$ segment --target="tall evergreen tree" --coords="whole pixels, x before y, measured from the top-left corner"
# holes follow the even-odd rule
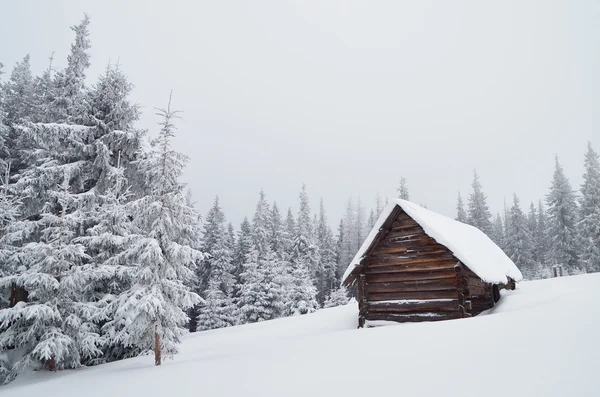
[[[125,346],[145,351],[154,350],[156,366],[161,364],[161,353],[174,354],[189,320],[186,310],[203,300],[190,287],[196,263],[204,258],[204,254],[195,248],[199,214],[190,206],[184,190],[185,185],[180,181],[187,160],[186,156],[173,150],[171,142],[175,134],[174,120],[178,112],[171,110],[170,103],[166,109],[159,109],[158,114],[162,119],[160,132],[146,156],[136,163],[145,176],[145,195],[131,203],[134,210],[133,225],[136,231],[131,243],[121,255],[132,267],[134,282],[130,288],[122,292],[115,301],[107,307],[111,320],[103,327],[110,330],[115,341]]]
[[[506,235],[503,224],[502,219],[499,213],[497,213],[494,219],[491,238],[500,248],[504,249],[506,241]]]
[[[209,256],[204,262],[205,267],[208,271],[208,284],[202,292],[205,302],[200,306],[197,322],[197,330],[204,330],[225,327],[235,324],[235,308],[233,300],[234,286],[236,281],[233,272],[233,254],[229,237],[225,224],[225,216],[220,207],[217,196],[207,218],[206,232],[204,236],[210,243],[210,250],[203,251]]]
[[[459,191],[458,195],[457,204],[457,215],[456,220],[463,223],[467,223],[468,222],[467,215],[466,210],[465,212],[463,201]]]
[[[268,320],[278,317],[284,309],[282,299],[285,294],[278,276],[282,271],[282,260],[271,250],[270,227],[270,208],[266,201],[264,192],[261,190],[252,224],[252,246],[244,261],[243,270],[240,277],[237,318],[242,323],[254,322]]]
[[[3,109],[5,113],[5,121],[10,125],[14,124],[20,121],[28,121],[32,113],[33,78],[30,67],[30,56],[26,55],[21,62],[17,63],[14,68],[9,79],[3,86]]]
[[[549,253],[551,263],[557,265],[564,265],[568,272],[574,272],[578,270],[579,262],[578,254],[579,250],[579,242],[576,228],[578,209],[575,194],[556,156],[555,163],[555,170],[550,190],[546,198],[548,209],[548,237],[550,241]]]
[[[85,121],[86,115],[89,111],[85,97],[85,86],[86,72],[90,65],[90,57],[89,50],[91,46],[89,38],[89,27],[90,19],[86,14],[81,23],[70,28],[75,32],[75,41],[71,47],[71,51],[67,60],[68,62],[66,70],[55,73],[52,91],[52,102],[49,108],[51,121],[62,123],[81,123]]]
[[[598,155],[591,146],[591,142],[588,142],[588,149],[586,153],[584,162],[585,170],[583,177],[584,182],[581,187],[580,208],[580,216],[579,231],[581,238],[582,253],[581,258],[584,265],[588,271],[595,272],[600,271],[600,159]]]
[[[521,209],[518,197],[514,194],[513,199],[513,204],[509,211],[509,221],[506,227],[507,230],[504,251],[519,268],[526,278],[530,279],[535,278],[536,266],[533,256],[533,245],[531,233],[528,226],[528,222],[527,218]]]
[[[401,199],[406,200],[410,200],[410,196],[408,188],[407,181],[405,177],[401,177],[399,186],[397,190],[398,192],[398,197]]]
[[[310,216],[310,209],[308,197],[304,184],[300,196],[300,206],[296,228],[296,234],[293,242],[291,284],[292,283],[287,310],[288,314],[304,314],[316,310],[319,305],[316,299],[317,291],[314,285],[314,281],[321,270],[320,265],[321,265],[318,248],[315,241],[312,224]]]
[[[51,205],[47,205],[37,226],[42,228],[38,240],[27,244],[18,252],[16,257],[23,266],[0,280],[0,287],[14,286],[25,288],[30,298],[22,304],[0,311],[0,349],[19,348],[23,351],[21,358],[16,364],[17,368],[22,369],[40,362],[45,364],[50,370],[79,367],[83,360],[98,356],[103,352],[97,347],[103,343],[92,320],[96,314],[93,306],[88,305],[82,296],[89,281],[82,270],[82,265],[90,258],[85,252],[84,246],[74,240],[74,225],[77,225],[82,214],[68,192],[68,173],[59,191],[50,193],[54,200]]]
[[[337,268],[336,257],[336,250],[335,243],[332,232],[328,224],[325,208],[321,198],[319,214],[317,225],[316,235],[320,261],[321,262],[319,275],[317,275],[318,287],[318,292],[317,299],[322,306],[326,298],[337,286],[337,281],[336,272]]]
[[[546,212],[540,199],[538,203],[537,212],[537,228],[533,238],[534,240],[535,256],[542,267],[548,263],[549,256],[548,253],[549,246],[548,237],[548,222]]]
[[[476,227],[489,236],[492,234],[492,229],[491,214],[487,205],[487,199],[483,191],[477,172],[475,170],[474,175],[474,179],[472,185],[473,191],[469,197],[468,210],[468,223]]]
[[[247,217],[245,217],[242,222],[240,226],[240,230],[238,231],[237,238],[235,246],[233,260],[234,269],[234,273],[239,284],[239,276],[242,272],[243,266],[247,256],[250,253],[252,246],[251,225]]]
[[[538,229],[538,218],[537,209],[532,201],[530,204],[529,212],[527,216],[527,223],[529,231],[531,235],[532,249],[532,255],[533,259],[537,264],[541,263],[538,257],[538,252],[535,246],[535,239],[539,232]]]

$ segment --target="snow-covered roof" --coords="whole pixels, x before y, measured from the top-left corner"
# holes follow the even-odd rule
[[[451,251],[454,255],[458,259],[484,281],[491,283],[507,283],[509,277],[516,281],[522,280],[522,274],[509,257],[484,233],[475,227],[457,221],[424,208],[405,200],[393,199],[383,211],[371,231],[347,269],[342,279],[345,280],[360,263],[376,238],[379,230],[389,217],[397,206],[401,207],[410,217],[422,227],[426,234]]]

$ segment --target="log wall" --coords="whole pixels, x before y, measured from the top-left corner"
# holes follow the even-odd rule
[[[359,328],[363,326],[367,320],[384,320],[401,322],[430,321],[469,317],[486,309],[491,295],[491,287],[483,282],[467,268],[446,248],[427,235],[417,223],[398,207],[394,214],[384,224],[371,248],[367,253],[358,271]]]

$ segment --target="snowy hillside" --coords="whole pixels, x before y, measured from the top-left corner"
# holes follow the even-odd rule
[[[314,314],[195,334],[187,337],[178,356],[155,368],[152,357],[146,356],[91,368],[54,373],[44,372],[24,374],[11,384],[0,389],[1,396],[121,397],[248,396],[389,396],[597,396],[600,389],[598,362],[600,355],[600,274],[521,283],[519,290],[506,292],[496,308],[475,318],[434,323],[403,324],[369,329],[356,329],[356,309],[354,304],[338,308],[322,310]]]

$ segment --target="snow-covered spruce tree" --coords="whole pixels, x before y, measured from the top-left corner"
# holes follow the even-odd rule
[[[586,153],[584,162],[585,170],[583,177],[584,181],[581,187],[579,232],[581,239],[582,252],[581,257],[582,262],[588,272],[600,272],[600,160],[598,155],[591,146],[591,142],[588,142],[588,149]]]
[[[405,200],[410,200],[410,196],[408,188],[407,181],[405,177],[401,177],[398,189],[397,188],[399,198]]]
[[[265,194],[261,190],[252,224],[252,246],[250,251],[246,256],[243,266],[243,271],[240,276],[241,283],[239,287],[239,293],[237,302],[238,306],[237,316],[240,323],[258,322],[275,318],[281,314],[283,308],[282,301],[284,294],[278,275],[282,272],[282,260],[271,250],[270,231],[270,210],[265,198]]]
[[[459,191],[458,195],[457,204],[457,215],[456,220],[460,222],[467,223],[467,214],[464,208],[464,204],[461,196]]]
[[[336,271],[336,279],[340,281],[346,268],[350,263],[346,261],[348,256],[345,251],[345,226],[344,221],[345,220],[341,219],[338,227],[336,239],[336,262],[337,266]]]
[[[548,258],[549,257],[548,252],[549,244],[547,236],[548,236],[548,222],[546,212],[542,203],[541,198],[538,203],[537,212],[537,226],[536,231],[533,237],[535,253],[535,256],[543,269],[547,268]]]
[[[539,265],[539,261],[537,255],[537,251],[535,247],[535,237],[538,233],[538,217],[536,207],[532,201],[530,204],[529,212],[527,216],[527,226],[529,231],[531,235],[532,249],[532,256],[534,261]]]
[[[474,179],[472,185],[473,191],[469,197],[468,210],[468,223],[476,227],[489,236],[492,234],[492,229],[491,214],[487,205],[487,199],[482,189],[477,172],[475,170],[474,175]]]
[[[113,342],[144,352],[154,350],[156,366],[161,364],[162,352],[171,355],[177,352],[177,346],[189,320],[185,310],[203,301],[201,297],[192,291],[190,287],[197,261],[204,259],[204,254],[195,248],[198,224],[198,215],[195,209],[189,206],[184,189],[184,185],[180,180],[188,158],[172,149],[171,143],[175,129],[173,122],[178,113],[171,110],[170,103],[166,109],[159,109],[157,114],[162,118],[159,135],[143,158],[136,161],[137,168],[145,175],[144,196],[131,202],[134,213],[132,223],[135,232],[129,245],[119,256],[132,266],[133,282],[129,289],[125,290],[107,307],[113,318],[103,326],[105,331],[113,336]]]
[[[22,349],[22,357],[16,364],[17,369],[21,369],[40,362],[45,363],[50,370],[79,367],[83,360],[97,356],[102,353],[99,347],[103,342],[98,333],[94,321],[96,309],[82,298],[89,281],[81,266],[89,259],[82,244],[75,242],[74,226],[78,225],[83,214],[77,203],[68,192],[70,176],[66,174],[60,191],[50,193],[52,201],[47,204],[36,227],[41,228],[38,241],[27,243],[12,259],[22,264],[20,270],[0,280],[2,286],[14,285],[25,288],[29,298],[0,313],[0,349],[11,347]]]
[[[61,123],[81,123],[86,120],[86,115],[89,111],[87,102],[85,99],[85,86],[86,72],[90,65],[90,57],[89,50],[91,46],[89,38],[89,26],[90,20],[86,14],[83,20],[78,25],[71,27],[75,34],[75,41],[72,45],[68,60],[67,68],[56,73],[53,80],[51,96],[52,100],[48,109],[50,121]]]
[[[251,227],[250,222],[246,216],[240,224],[240,229],[237,233],[237,237],[235,245],[233,260],[234,270],[233,272],[238,284],[240,283],[239,277],[243,270],[243,265],[245,261],[247,256],[250,252],[252,248],[252,244]]]
[[[363,242],[368,234],[370,230],[367,230],[367,224],[366,211],[364,206],[361,201],[359,196],[357,200],[357,205],[356,210],[357,208],[356,219],[356,225],[357,237],[356,235],[357,246],[356,250],[358,251]]]
[[[54,92],[52,68],[53,54],[52,54],[48,68],[40,75],[35,77],[33,82],[32,97],[32,108],[31,121],[36,122],[47,123],[52,121],[51,119],[50,108],[54,98]]]
[[[324,303],[322,308],[328,308],[340,306],[347,304],[349,300],[348,293],[347,289],[344,286],[331,290]]]
[[[20,121],[24,121],[29,120],[32,112],[33,79],[30,67],[30,56],[26,55],[23,60],[15,65],[10,77],[3,87],[3,110],[5,114],[5,121],[8,125],[12,125]]]
[[[300,208],[298,216],[296,231],[293,242],[293,251],[291,260],[292,264],[292,283],[287,310],[288,315],[299,314],[303,314],[317,310],[318,304],[316,299],[317,291],[314,281],[320,271],[320,261],[318,249],[314,237],[313,227],[310,216],[310,208],[305,186],[303,186],[300,196]]]
[[[369,215],[367,219],[367,230],[371,230],[374,226],[377,220],[377,218],[373,209],[371,209]]]
[[[491,238],[500,248],[504,248],[505,244],[505,237],[506,239],[504,227],[502,220],[502,218],[498,212],[494,218]]]
[[[212,259],[213,253],[216,249],[218,243],[222,245],[225,238],[225,216],[219,204],[219,199],[217,195],[214,201],[213,205],[207,214],[204,221],[203,227],[203,231],[201,239],[201,250],[208,255],[202,262],[197,271],[199,282],[197,293],[201,295],[208,287],[208,282],[211,276],[213,260]]]
[[[295,237],[297,232],[296,221],[294,215],[291,209],[292,208],[288,208],[284,226],[284,232],[283,236],[284,242],[284,251],[286,255],[286,259],[290,260],[293,255],[294,243],[294,235]]]
[[[579,239],[576,227],[578,212],[576,197],[567,178],[564,173],[557,156],[555,162],[555,170],[550,190],[546,198],[548,209],[548,237],[550,241],[549,253],[550,259],[550,263],[554,265],[563,265],[566,271],[572,274],[579,270]]]
[[[208,272],[208,284],[206,290],[202,291],[205,302],[200,306],[197,322],[197,330],[205,330],[235,325],[235,308],[233,300],[233,295],[235,280],[233,273],[233,254],[225,223],[225,216],[219,205],[218,197],[216,197],[212,208],[208,213],[204,237],[206,242],[210,242],[210,250],[203,250],[209,256],[203,263]]]
[[[519,268],[526,278],[531,279],[535,278],[536,264],[533,258],[533,245],[531,233],[529,230],[527,218],[521,210],[518,197],[514,194],[513,199],[513,204],[509,211],[509,221],[507,225],[506,241],[504,251]]]
[[[343,253],[342,262],[349,264],[359,248],[361,243],[358,239],[359,233],[357,229],[357,209],[353,197],[350,197],[347,203],[345,214],[343,219],[344,223],[344,237],[342,255]]]
[[[322,198],[320,204],[319,216],[316,228],[316,237],[320,261],[319,272],[317,275],[317,283],[318,291],[317,300],[322,305],[333,289],[337,287],[338,283],[336,275],[337,266],[336,259],[336,250],[334,238],[331,230],[328,224],[327,217]]]

